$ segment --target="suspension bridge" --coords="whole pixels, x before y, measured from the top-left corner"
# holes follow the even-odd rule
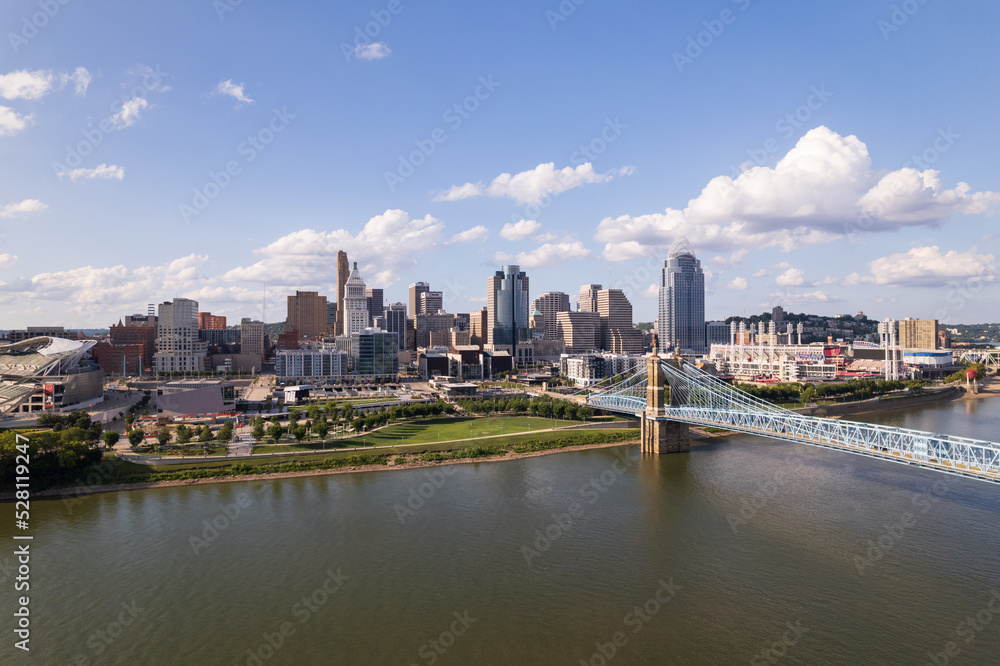
[[[1000,444],[954,436],[886,426],[802,415],[769,403],[738,389],[678,358],[660,358],[655,354],[648,358],[646,367],[631,377],[587,398],[587,404],[593,408],[639,418],[641,423],[641,448],[644,453],[669,453],[690,451],[689,425],[707,426],[832,449],[968,477],[1000,483]]]

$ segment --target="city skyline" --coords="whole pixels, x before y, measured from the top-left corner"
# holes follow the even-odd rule
[[[863,310],[876,316],[937,318],[946,323],[988,322],[1000,301],[995,275],[998,137],[991,121],[997,87],[982,84],[1000,58],[989,45],[998,7],[979,1],[959,16],[929,3],[895,26],[892,7],[849,1],[832,17],[817,7],[775,8],[743,0],[728,5],[728,23],[705,7],[578,7],[573,13],[517,2],[495,8],[409,6],[392,15],[379,3],[333,8],[312,4],[310,25],[294,24],[314,62],[292,53],[258,53],[253,44],[294,17],[254,5],[171,5],[154,34],[190,33],[192,47],[149,37],[143,8],[65,10],[27,38],[12,28],[0,81],[0,280],[0,319],[6,329],[40,324],[103,329],[125,314],[176,296],[197,300],[219,316],[260,318],[266,282],[268,321],[278,320],[284,298],[298,290],[337,294],[337,251],[344,250],[390,302],[406,301],[407,284],[425,280],[442,292],[448,312],[472,312],[486,304],[481,279],[507,264],[521,265],[541,291],[575,292],[589,281],[625,291],[640,322],[656,318],[656,276],[670,246],[683,235],[690,239],[706,271],[706,319],[782,307],[828,315]],[[15,1],[2,10],[6,25],[17,26],[38,7]],[[588,86],[554,72],[588,71]],[[789,61],[782,44],[810,43]],[[343,105],[342,90],[364,103]]]

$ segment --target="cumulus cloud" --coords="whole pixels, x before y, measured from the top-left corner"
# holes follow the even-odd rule
[[[80,168],[58,173],[60,179],[67,177],[74,182],[80,179],[113,179],[122,180],[124,177],[124,168],[117,165],[102,164],[92,169]]]
[[[379,42],[373,42],[369,44],[358,44],[354,50],[354,54],[357,58],[370,61],[384,58],[391,54],[391,49],[385,43]]]
[[[509,197],[521,204],[534,204],[540,202],[544,197],[558,194],[587,184],[608,182],[618,175],[627,175],[633,172],[629,167],[604,174],[597,173],[590,162],[574,167],[555,168],[554,162],[540,164],[533,169],[515,174],[503,173],[493,179],[488,186],[480,182],[453,186],[446,190],[435,195],[434,201],[453,201],[481,196],[500,197]]]
[[[357,235],[343,229],[326,232],[310,229],[295,231],[254,252],[264,258],[252,265],[233,269],[222,276],[224,281],[247,282],[252,281],[294,287],[328,285],[331,278],[331,266],[335,266],[338,249],[346,251],[352,261],[357,261],[367,283],[388,286],[396,282],[400,272],[417,266],[417,257],[439,249],[444,243],[442,236],[443,224],[429,215],[422,218],[411,218],[406,211],[392,209],[370,219]]]
[[[642,294],[644,298],[652,298],[659,299],[659,285],[655,284],[651,284],[644,290]]]
[[[184,296],[202,280],[199,270],[208,257],[194,254],[157,266],[149,266],[129,269],[122,265],[107,267],[88,266],[61,271],[41,273],[0,286],[6,301],[14,299],[24,302],[43,300],[65,303],[68,312],[87,315],[86,322],[96,326],[103,326],[120,316],[121,311],[129,309],[137,311],[151,300]]]
[[[141,112],[149,107],[149,103],[145,98],[139,97],[135,97],[123,103],[122,109],[111,117],[112,122],[116,128],[120,129],[131,126],[138,120]]]
[[[548,233],[543,233],[532,237],[532,241],[533,240],[540,243],[545,243],[554,241],[558,238],[558,234]]]
[[[238,84],[234,83],[231,79],[218,83],[212,94],[229,96],[242,103],[249,104],[255,104],[254,100],[245,95],[244,90],[244,85],[242,82]]]
[[[726,288],[733,290],[745,290],[749,287],[746,279],[742,277],[737,277],[727,283]]]
[[[767,270],[762,268],[752,274],[752,277],[757,278],[765,277],[769,275],[768,271]]]
[[[776,278],[776,283],[780,286],[800,286],[805,283],[804,276],[804,271],[794,268],[790,268]]]
[[[538,268],[542,267],[547,268],[561,265],[569,261],[588,257],[592,253],[580,241],[568,239],[558,243],[546,243],[528,252],[520,252],[515,255],[499,252],[495,253],[494,260],[500,263],[512,263],[527,269]]]
[[[18,259],[18,256],[5,253],[0,255],[0,271],[8,269],[16,263]]]
[[[478,225],[452,236],[451,242],[456,243],[461,243],[474,242],[484,240],[489,236],[488,228],[483,225]]]
[[[36,199],[27,199],[15,204],[10,204],[0,207],[0,219],[15,218],[20,217],[39,212],[48,208],[48,205]]]
[[[10,100],[16,99],[37,100],[45,96],[53,86],[54,76],[51,71],[45,70],[28,71],[23,69],[0,75],[0,97]]]
[[[841,298],[831,295],[824,291],[820,290],[803,293],[775,293],[770,295],[771,302],[762,304],[763,307],[769,307],[774,304],[791,305],[799,305],[819,303],[827,303],[838,302],[842,300]]]
[[[864,276],[854,273],[845,280],[845,284],[856,284],[871,283],[892,287],[940,287],[956,281],[967,280],[979,280],[992,283],[998,273],[993,254],[979,254],[974,247],[965,252],[951,251],[943,253],[938,246],[912,248],[907,252],[879,258],[869,263],[870,275]]]
[[[74,85],[74,91],[76,95],[85,96],[87,90],[92,79],[90,72],[85,67],[77,67],[72,74],[60,74],[60,87],[72,82]]]
[[[935,170],[920,172],[906,168],[883,175],[873,169],[866,145],[853,135],[844,137],[823,126],[811,130],[773,167],[752,167],[735,178],[721,175],[711,180],[697,197],[690,200],[685,208],[638,216],[627,215],[601,220],[594,238],[605,243],[604,259],[617,261],[664,252],[678,237],[685,236],[697,247],[718,251],[732,251],[748,247],[778,247],[786,251],[842,238],[864,221],[864,229],[875,232],[893,231],[905,226],[939,224],[952,215],[992,212],[1000,203],[1000,194],[992,192],[973,193],[964,182],[949,190],[944,189]]]
[[[714,264],[723,269],[731,268],[742,263],[743,257],[744,259],[749,252],[748,248],[741,248],[731,253],[729,257],[717,256],[712,259]]]
[[[34,118],[30,115],[23,115],[19,114],[10,108],[5,106],[0,106],[0,137],[12,135],[24,129]]]
[[[523,219],[515,223],[506,223],[498,234],[507,241],[521,241],[537,231],[541,228],[541,224],[534,220],[529,220]]]

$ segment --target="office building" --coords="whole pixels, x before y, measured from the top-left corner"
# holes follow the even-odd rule
[[[265,340],[265,326],[263,322],[259,321],[255,321],[248,318],[243,318],[240,327],[240,342],[241,346],[240,353],[246,355],[253,355],[260,358],[260,362],[254,365],[258,370],[261,366],[263,359],[267,352]]]
[[[316,292],[310,292],[296,291],[295,295],[288,295],[287,300],[287,317],[284,331],[297,330],[299,335],[299,339],[319,339],[328,334],[329,330],[327,326],[327,299]]]
[[[357,267],[357,262],[354,262],[352,271],[345,285],[344,296],[343,317],[344,335],[351,335],[365,330],[370,327],[368,303],[366,295],[366,287]]]
[[[332,379],[337,379],[348,373],[348,354],[333,348],[324,347],[319,349],[307,349],[281,350],[277,352],[275,359],[275,371],[278,381],[286,383],[318,383]]]
[[[658,339],[661,352],[677,348],[686,353],[702,354],[707,351],[705,322],[704,273],[690,243],[685,238],[675,244],[664,263],[661,273],[659,289],[659,324]]]
[[[579,293],[577,310],[580,312],[597,312],[597,293],[603,288],[599,283],[581,286]]]
[[[204,370],[208,344],[199,338],[198,319],[198,301],[182,298],[176,298],[160,304],[158,308],[158,321],[154,367],[159,372],[196,372]]]
[[[337,255],[337,319],[334,331],[336,336],[344,335],[344,319],[345,291],[347,282],[350,276],[351,271],[346,252],[340,250]]]
[[[369,326],[374,321],[375,317],[379,317],[383,315],[385,308],[383,288],[370,288],[365,290],[369,314]]]
[[[600,317],[601,345],[604,350],[616,354],[642,354],[645,346],[642,333],[633,326],[631,304],[621,289],[602,289],[597,292],[597,311]]]
[[[706,322],[706,340],[709,347],[716,344],[724,345],[731,342],[731,326],[723,321]]]
[[[353,332],[350,337],[350,351],[352,363],[352,374],[373,379],[379,378],[394,379],[398,376],[398,335],[394,333],[368,328],[361,331]]]
[[[428,283],[424,282],[417,282],[409,285],[409,316],[413,317],[417,314],[425,313],[422,309],[421,296],[424,293],[430,291],[430,287]]]
[[[337,326],[337,301],[333,301],[328,298],[327,301],[327,314],[326,321],[329,331],[335,333]]]
[[[416,315],[414,319],[415,343],[417,348],[425,348],[431,345],[431,341],[430,337],[432,332],[449,331],[455,327],[455,315],[443,313],[422,313]]]
[[[396,333],[398,337],[398,341],[397,346],[400,351],[406,349],[406,330],[407,326],[406,305],[402,303],[398,302],[385,307],[383,316],[385,320],[383,330]]]
[[[470,344],[478,346],[481,350],[486,343],[487,339],[486,327],[488,323],[488,311],[485,306],[480,310],[469,313]]]
[[[566,352],[572,354],[596,351],[600,348],[601,320],[599,313],[586,311],[578,312],[562,312],[556,314],[557,333],[564,343]]]
[[[899,344],[903,349],[938,349],[938,323],[937,319],[923,320],[906,318],[898,322]]]
[[[227,328],[227,320],[225,316],[215,316],[208,312],[198,312],[198,328],[208,330],[219,330]]]
[[[426,291],[419,294],[420,302],[419,313],[426,314],[436,314],[443,311],[443,294],[439,291]]]
[[[531,339],[528,328],[529,304],[529,281],[527,275],[516,265],[508,265],[488,278],[487,293],[487,345],[491,351],[509,351],[515,364],[532,363]]]
[[[558,339],[556,315],[561,312],[570,312],[569,294],[561,292],[544,292],[534,299],[531,310],[541,312],[542,322],[541,331],[545,340],[553,340]]]

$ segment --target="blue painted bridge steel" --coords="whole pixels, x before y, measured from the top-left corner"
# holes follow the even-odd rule
[[[593,408],[655,420],[665,420],[718,428],[829,448],[977,479],[1000,482],[1000,444],[949,435],[836,419],[805,416],[771,404],[733,387],[691,364],[661,363],[672,395],[671,404],[658,414],[648,414],[646,394],[648,376],[645,370],[601,392],[589,396],[587,402]]]

